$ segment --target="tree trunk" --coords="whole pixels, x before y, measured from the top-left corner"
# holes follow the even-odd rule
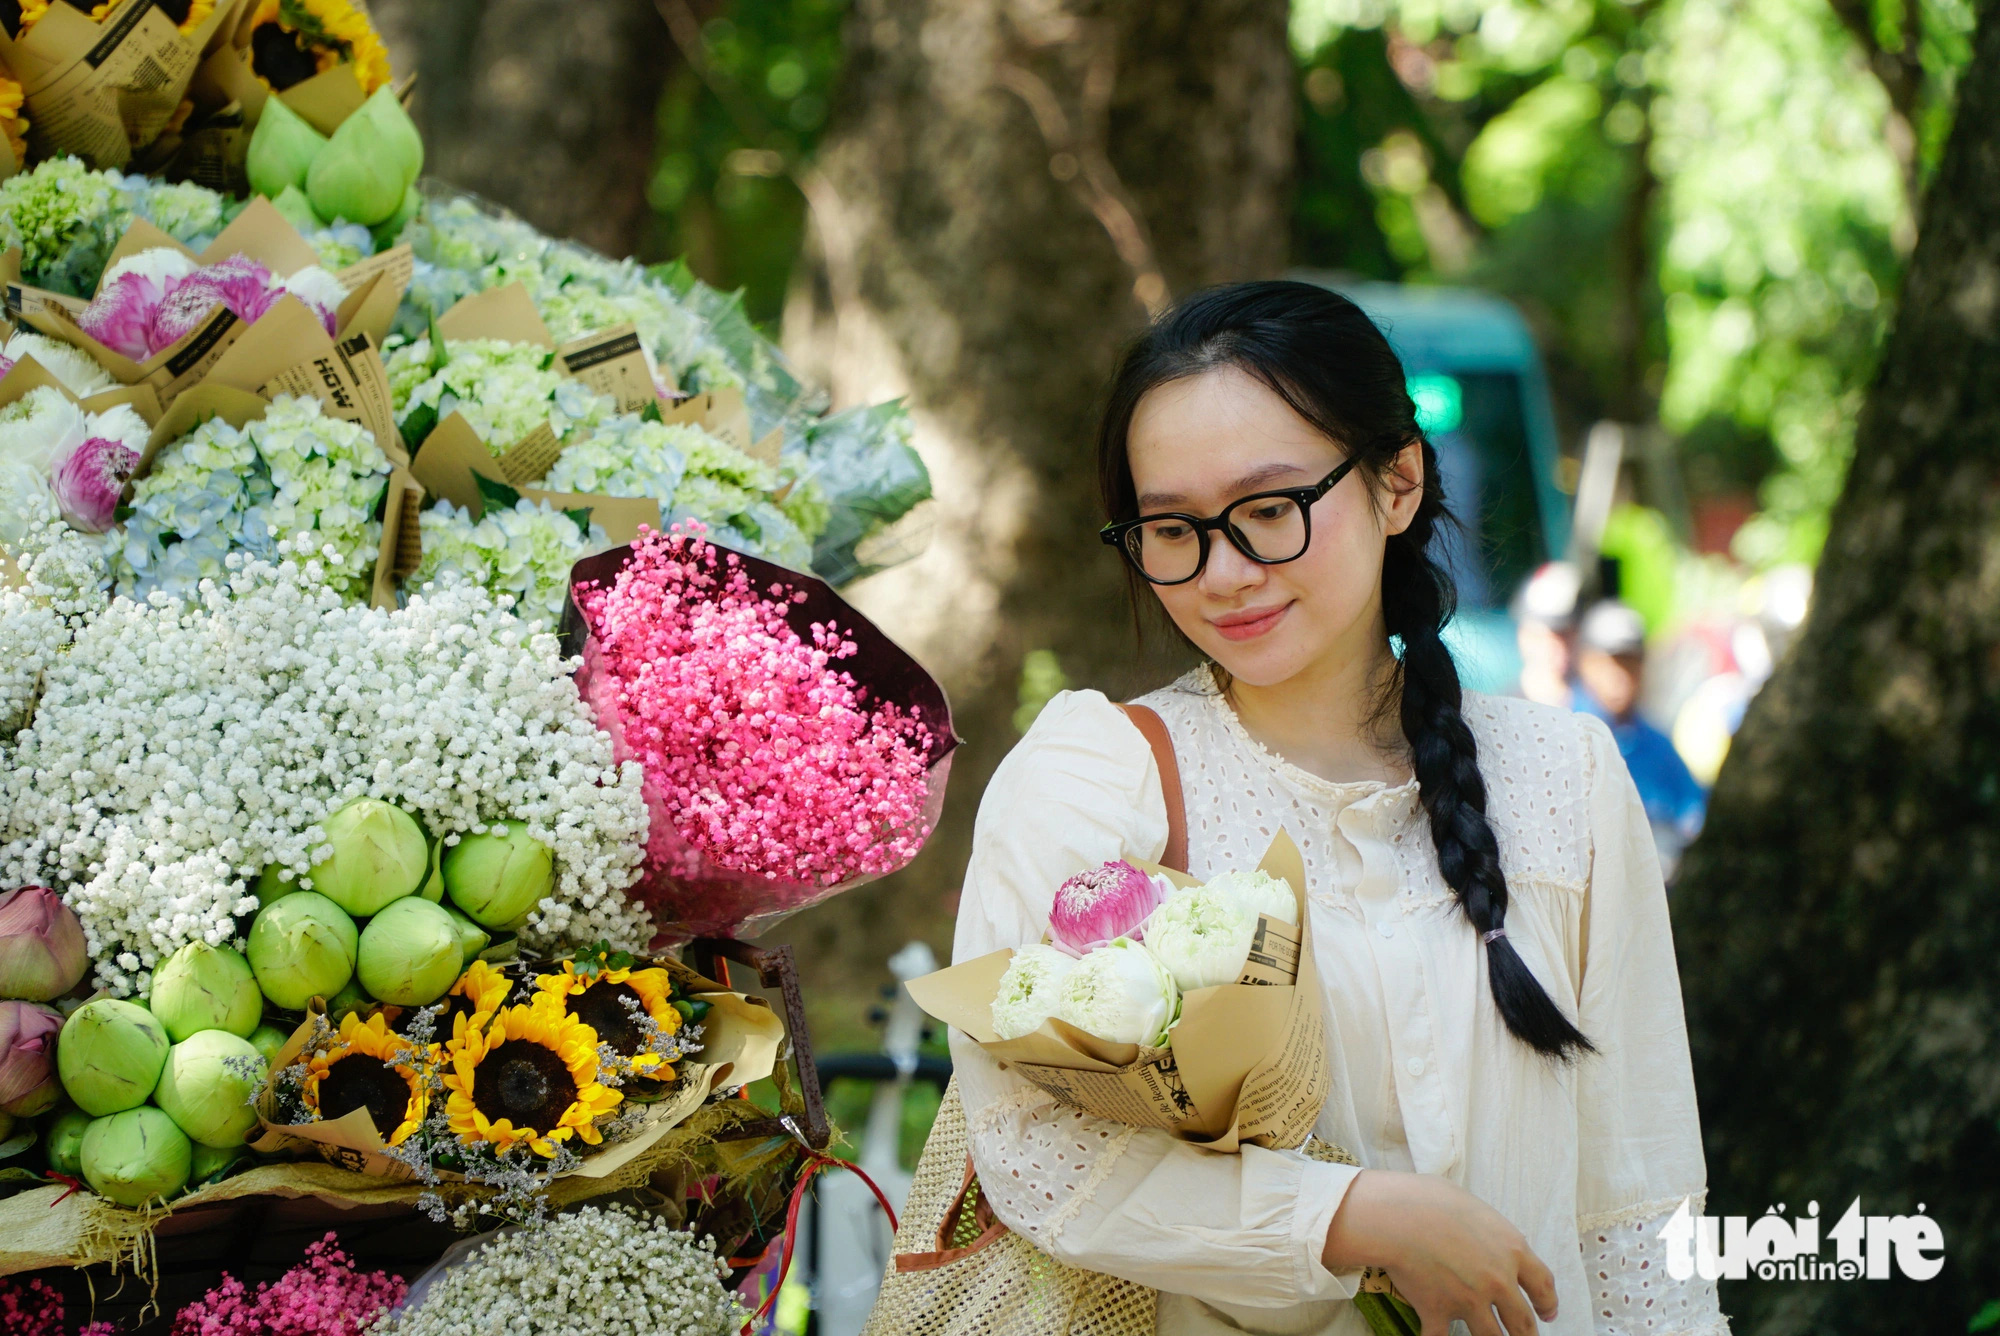
[[[1946,1263],[1938,1279],[1796,1284],[1749,1280],[1723,1289],[1739,1333],[1964,1332],[1969,1316],[2000,1293],[2000,913],[2000,428],[2000,4],[1985,0],[1953,130],[1929,194],[1891,338],[1859,423],[1854,460],[1821,563],[1812,613],[1799,642],[1753,706],[1720,776],[1707,829],[1687,858],[1673,909],[1707,1138],[1711,1214],[1759,1215],[1781,1201],[1793,1216],[1817,1200],[1823,1236],[1858,1193],[1864,1216],[1926,1211],[1943,1229]]]
[[[667,72],[679,56],[650,0],[572,0],[556,6],[524,0],[378,0],[372,9],[389,43],[398,73],[418,71],[414,112],[427,146],[426,172],[512,208],[544,232],[576,239],[616,257],[646,251],[653,219],[646,192],[653,161],[655,113]]]
[[[1134,657],[1122,570],[1097,537],[1093,411],[1119,348],[1170,295],[1215,282],[1276,274],[1283,265],[1293,147],[1293,80],[1283,0],[860,0],[851,21],[844,98],[807,189],[820,262],[787,309],[787,345],[846,404],[908,393],[941,506],[934,541],[925,556],[856,590],[857,601],[946,680],[966,746],[958,753],[945,820],[928,850],[905,875],[840,898],[793,925],[816,980],[883,978],[882,959],[913,935],[947,947],[951,911],[983,782],[1017,737],[1011,722],[1024,655],[1053,649],[1072,683],[1127,695],[1166,681],[1179,652],[1163,635],[1151,637],[1152,657]],[[856,1023],[835,1025],[843,1042],[866,1034]]]

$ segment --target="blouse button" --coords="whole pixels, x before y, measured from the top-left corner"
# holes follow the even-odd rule
[[[1414,1077],[1421,1076],[1425,1069],[1425,1061],[1418,1057],[1411,1057],[1406,1064],[1406,1068],[1410,1075]]]
[[[1381,922],[1377,925],[1379,934],[1386,939],[1394,937],[1394,928],[1392,923],[1386,920]]]

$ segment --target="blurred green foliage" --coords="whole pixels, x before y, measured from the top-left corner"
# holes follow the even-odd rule
[[[1738,535],[1738,554],[1756,564],[1815,557],[1845,470],[1853,425],[1917,223],[1909,195],[1940,149],[1973,18],[1968,0],[1293,0],[1292,35],[1302,96],[1293,262],[1367,277],[1482,285],[1518,302],[1542,339],[1566,428],[1577,433],[1596,417],[1661,421],[1675,439],[1691,496],[1755,490],[1763,512]],[[807,207],[790,173],[811,160],[836,95],[851,0],[729,0],[701,24],[700,66],[678,63],[659,107],[660,154],[649,189],[667,248],[714,285],[743,290],[747,314],[769,329],[778,321],[804,236]],[[1908,123],[1898,117],[1856,34],[1870,31],[1876,59],[1895,59],[1915,32],[1921,85]]]
[[[748,316],[769,331],[778,319],[805,233],[805,202],[790,173],[801,163],[809,162],[824,129],[842,60],[841,28],[850,10],[849,0],[734,0],[701,24],[700,67],[682,59],[670,75],[658,112],[658,155],[648,192],[669,254],[684,255],[696,275],[725,290],[742,289]]]
[[[1539,331],[1570,430],[1602,414],[1640,422],[1655,415],[1677,439],[1688,491],[1697,496],[1756,488],[1763,513],[1737,537],[1738,554],[1756,564],[1815,557],[1846,466],[1853,424],[1915,229],[1909,192],[1940,149],[1973,16],[1966,0],[1848,0],[1882,52],[1899,55],[1913,19],[1922,79],[1910,123],[1900,123],[1854,32],[1824,0],[1294,0],[1292,34],[1302,79],[1301,182],[1294,246],[1297,263],[1407,281],[1475,283],[1514,298]]]

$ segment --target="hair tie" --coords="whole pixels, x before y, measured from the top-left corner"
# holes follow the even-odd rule
[[[1507,936],[1504,926],[1495,928],[1482,934],[1481,939],[1482,944],[1490,946],[1495,940]]]

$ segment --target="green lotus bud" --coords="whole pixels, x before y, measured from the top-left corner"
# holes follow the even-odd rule
[[[248,1040],[223,1030],[206,1030],[172,1046],[153,1097],[155,1102],[192,1141],[214,1147],[240,1146],[257,1122],[257,1112],[250,1102],[268,1071],[264,1058]]]
[[[256,1028],[262,1016],[263,1000],[249,964],[238,951],[197,940],[177,949],[155,972],[149,1006],[176,1043],[204,1030],[222,1030],[245,1037]]]
[[[191,1157],[190,1184],[203,1184],[217,1178],[231,1165],[246,1155],[246,1150],[243,1146],[217,1147],[206,1146],[197,1142],[192,1145]]]
[[[460,932],[447,909],[413,896],[396,902],[372,918],[360,936],[357,973],[368,991],[383,1001],[405,1006],[426,1006],[443,997],[465,965]]]
[[[395,245],[407,225],[422,211],[425,199],[414,184],[406,188],[402,203],[391,217],[371,230],[378,251],[387,249]]]
[[[350,141],[343,144],[337,134],[313,161],[305,187],[314,211],[327,220],[343,220],[371,227],[389,218],[401,204],[407,182],[399,176],[394,163]]]
[[[276,1025],[260,1024],[248,1037],[250,1042],[264,1057],[268,1065],[275,1065],[277,1056],[290,1039],[290,1033]]]
[[[376,1000],[364,988],[357,974],[340,991],[327,1001],[327,1019],[336,1025],[347,1014],[372,1006]]]
[[[394,165],[402,185],[410,185],[421,174],[424,162],[424,147],[420,132],[390,87],[386,84],[373,94],[335,130],[332,142],[340,142],[344,136],[361,149]]]
[[[260,907],[267,906],[276,900],[304,889],[296,875],[286,876],[288,870],[281,865],[271,864],[263,870],[254,886],[253,891],[260,903]]]
[[[274,198],[288,187],[304,187],[311,166],[329,141],[279,98],[271,97],[266,100],[247,149],[246,168],[251,188],[259,194]]]
[[[493,823],[485,835],[467,835],[445,853],[441,864],[447,895],[464,912],[482,927],[505,931],[519,927],[541,899],[553,892],[555,880],[553,854],[549,847],[528,834],[524,823]]]
[[[118,1113],[144,1103],[151,1096],[165,1061],[170,1042],[163,1024],[145,1008],[126,1001],[102,997],[78,1008],[66,1021],[57,1041],[58,1076],[71,1099],[84,1111],[100,1116]]]
[[[309,233],[325,226],[324,221],[320,219],[303,190],[297,185],[288,185],[271,200],[277,211],[301,233]]]
[[[67,1109],[54,1116],[44,1129],[42,1140],[47,1162],[52,1170],[74,1178],[81,1175],[81,1143],[85,1132],[94,1119],[80,1109]]]
[[[326,896],[313,892],[303,892],[282,898],[259,912],[251,928],[247,955],[261,990],[275,1005],[291,1010],[303,1010],[312,997],[333,997],[351,979],[359,935],[351,918]]]
[[[491,935],[458,910],[450,906],[445,906],[445,912],[449,914],[459,935],[459,943],[465,964],[469,965],[492,941]]]
[[[376,799],[360,798],[350,802],[320,822],[334,853],[310,869],[313,889],[356,918],[371,916],[391,902],[418,891],[428,871],[428,850],[422,829],[413,818],[395,806]]]
[[[441,840],[433,840],[430,844],[430,860],[427,878],[417,893],[421,897],[434,903],[442,903],[444,896],[444,886],[441,868],[441,860],[443,852],[443,844]]]
[[[144,1105],[94,1120],[86,1131],[81,1142],[80,1163],[84,1177],[98,1194],[118,1204],[137,1207],[155,1198],[166,1199],[178,1193],[188,1181],[192,1159],[192,1144],[163,1110]]]

